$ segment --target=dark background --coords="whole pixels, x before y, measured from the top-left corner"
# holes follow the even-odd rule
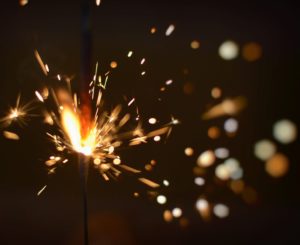
[[[97,173],[91,170],[88,184],[91,240],[96,244],[202,244],[279,242],[283,244],[295,244],[295,240],[299,240],[299,142],[285,146],[278,144],[278,149],[289,157],[291,164],[289,173],[281,179],[273,179],[265,173],[263,164],[254,158],[252,153],[254,143],[261,138],[272,138],[272,125],[277,120],[287,117],[299,125],[298,99],[299,83],[299,9],[289,1],[219,1],[139,1],[103,0],[99,8],[93,7],[93,64],[99,60],[101,73],[108,71],[110,61],[117,60],[118,67],[111,76],[106,98],[108,103],[116,104],[123,94],[136,97],[141,109],[141,115],[145,120],[152,114],[167,122],[171,113],[183,122],[175,128],[167,144],[158,144],[128,150],[123,154],[133,166],[141,168],[153,158],[159,162],[151,174],[146,174],[152,179],[160,181],[166,178],[172,185],[160,191],[168,196],[168,205],[161,207],[146,194],[148,189],[136,182],[134,176],[127,176],[116,182],[105,183]],[[0,201],[0,244],[80,244],[82,237],[81,224],[82,212],[80,187],[76,164],[70,163],[59,169],[55,175],[48,177],[43,161],[53,152],[45,134],[46,127],[40,123],[40,118],[32,117],[25,129],[13,124],[8,130],[16,132],[21,136],[21,141],[10,141],[1,136]],[[17,1],[2,1],[0,9],[0,71],[0,112],[3,117],[21,91],[24,103],[33,98],[34,91],[42,86],[45,80],[33,55],[33,50],[37,48],[52,71],[75,76],[77,82],[80,68],[80,1],[45,1],[29,0],[29,4],[21,8]],[[226,145],[242,163],[245,170],[245,181],[257,191],[259,197],[256,205],[249,205],[226,189],[211,184],[210,201],[228,203],[232,214],[225,220],[214,218],[209,222],[204,222],[194,208],[195,200],[206,191],[194,186],[192,169],[195,165],[195,158],[186,158],[182,152],[186,146],[193,146],[198,154],[205,149]],[[207,105],[215,102],[210,96],[210,89],[216,85],[220,86],[226,96],[244,95],[250,104],[238,117],[241,129],[234,139],[223,137],[218,141],[209,140],[206,135],[209,125],[222,125],[224,118],[206,122],[201,121],[200,117]],[[259,60],[250,64],[241,58],[228,62],[222,60],[217,53],[220,43],[231,38],[241,45],[252,40],[263,46],[263,57]],[[190,224],[183,229],[176,220],[170,224],[164,222],[162,216],[164,208],[181,207]],[[161,96],[159,89],[163,82],[172,78],[175,84],[163,96],[163,101],[158,103],[156,98]],[[190,95],[183,94],[182,88],[185,82],[192,82],[196,91]],[[139,75],[142,70],[138,62],[146,56],[145,69],[147,73],[144,78]],[[170,23],[177,27],[169,38],[163,34]],[[200,40],[201,48],[193,51],[189,46],[193,39]],[[35,194],[45,183],[49,186],[39,198]],[[149,33],[153,25],[159,30],[154,36]],[[130,61],[126,56],[130,49],[135,53]],[[142,193],[140,198],[133,198],[134,191]]]

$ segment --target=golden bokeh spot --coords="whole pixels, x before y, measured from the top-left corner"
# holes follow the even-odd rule
[[[213,126],[209,128],[208,131],[208,137],[212,139],[216,139],[219,138],[220,134],[220,129],[218,127],[214,126]]]
[[[245,185],[244,181],[242,180],[235,180],[230,182],[230,186],[231,190],[237,194],[239,194],[243,192]]]
[[[265,167],[266,172],[273,177],[276,178],[284,176],[288,171],[289,167],[289,162],[288,158],[284,155],[280,153],[278,153],[276,154],[266,162]]]
[[[253,42],[251,42],[244,45],[242,51],[242,55],[245,60],[251,62],[255,61],[261,58],[262,54],[262,48],[260,44]]]
[[[200,42],[196,40],[194,40],[190,43],[190,47],[193,49],[198,49],[200,46]]]
[[[214,87],[211,91],[211,96],[215,99],[220,98],[222,94],[222,90],[218,87]]]
[[[110,64],[110,67],[114,69],[117,68],[118,65],[116,61],[112,61]]]
[[[171,222],[173,220],[173,216],[171,211],[169,210],[165,210],[163,214],[163,217],[166,222]]]
[[[157,33],[155,32],[157,31],[155,27],[152,27],[150,30],[151,34]]]

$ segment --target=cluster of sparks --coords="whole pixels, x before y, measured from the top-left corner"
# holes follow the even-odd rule
[[[144,132],[137,107],[135,116],[128,113],[123,113],[121,105],[116,106],[110,113],[103,110],[104,106],[104,102],[102,98],[103,93],[107,85],[108,77],[108,72],[103,79],[98,73],[98,63],[97,63],[93,79],[89,85],[89,93],[90,99],[95,110],[92,120],[82,123],[85,119],[80,109],[80,100],[75,92],[74,95],[69,86],[69,90],[61,88],[55,91],[50,88],[52,96],[56,105],[54,110],[48,112],[46,122],[50,122],[54,126],[55,130],[61,132],[58,134],[47,132],[47,134],[55,145],[57,150],[64,157],[58,156],[52,156],[46,161],[46,165],[50,168],[50,172],[54,171],[57,164],[67,162],[66,153],[75,153],[83,155],[89,160],[100,173],[105,180],[115,179],[124,171],[131,172],[138,175],[141,171],[123,163],[119,151],[120,147],[125,145],[130,146],[134,146],[146,143],[151,139],[155,141],[160,141],[162,135],[170,135],[172,126],[178,124],[178,120],[172,117],[171,121],[151,132]],[[139,181],[153,188],[159,187],[159,184],[143,177],[138,177]],[[35,55],[45,75],[48,75],[49,71],[36,50]],[[48,97],[37,91],[34,92],[40,102],[47,103]],[[135,105],[135,97],[127,102],[126,108]],[[126,130],[127,125],[132,126],[131,121],[137,126],[130,130]],[[156,124],[156,118],[150,118],[148,123]],[[56,75],[58,81],[63,81],[60,75]],[[66,79],[66,85],[70,85],[70,80]],[[47,91],[46,95],[50,94]]]

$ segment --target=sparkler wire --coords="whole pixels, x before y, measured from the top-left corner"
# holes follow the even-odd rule
[[[88,209],[87,190],[87,181],[89,165],[89,158],[86,157],[80,154],[78,156],[79,168],[79,172],[81,185],[82,191],[83,211],[83,218],[84,238],[84,245],[88,245],[89,244],[88,229]]]
[[[91,26],[90,0],[81,0],[81,76],[81,80],[79,88],[81,93],[80,94],[84,107],[89,105],[90,102],[86,95],[87,90],[88,92],[89,76],[90,76],[92,43]],[[88,217],[87,194],[87,187],[88,167],[89,167],[87,158],[83,156],[79,156],[79,172],[81,180],[83,200],[84,235],[84,244],[87,245],[89,244],[88,233]]]

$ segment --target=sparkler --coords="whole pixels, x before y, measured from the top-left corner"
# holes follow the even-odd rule
[[[90,164],[98,171],[105,181],[116,179],[124,172],[128,172],[139,175],[136,180],[152,188],[158,188],[160,185],[142,176],[141,171],[124,163],[120,151],[124,146],[131,147],[146,143],[151,139],[155,142],[160,142],[162,135],[169,136],[173,126],[179,123],[178,119],[171,117],[171,121],[159,127],[154,131],[146,132],[143,128],[136,102],[136,97],[126,101],[126,105],[116,105],[112,111],[106,111],[103,96],[108,83],[109,73],[98,75],[98,63],[96,63],[95,73],[91,79],[91,41],[90,2],[82,0],[82,18],[81,35],[82,39],[81,60],[81,74],[78,93],[73,92],[71,86],[72,79],[62,74],[53,74],[39,52],[35,50],[34,55],[43,73],[49,82],[55,79],[57,84],[46,85],[43,91],[38,90],[34,92],[38,102],[43,106],[42,113],[44,117],[44,122],[52,126],[52,130],[46,133],[56,147],[57,153],[51,156],[44,162],[49,170],[48,174],[53,174],[58,165],[68,163],[70,154],[77,156],[83,199],[84,237],[84,244],[89,244],[88,235],[87,178]],[[20,97],[18,97],[16,106],[10,109],[9,113],[1,120],[7,124],[16,121],[22,124],[29,114],[29,105],[20,106]],[[4,136],[9,139],[15,140],[19,139],[18,135],[5,130]],[[126,111],[126,107],[135,107],[133,115]],[[48,185],[44,185],[38,192],[38,196],[44,192]],[[157,119],[151,118],[149,124],[157,124]],[[173,32],[175,26],[170,26],[167,35]],[[140,65],[145,64],[146,58],[140,59]],[[110,67],[115,68],[118,64],[114,62]],[[169,85],[174,81],[168,80],[165,85]],[[129,51],[128,57],[132,57],[133,51]],[[147,71],[142,71],[140,75],[145,75]],[[96,1],[96,5],[100,5],[100,1]]]
[[[50,91],[44,95],[38,91],[35,91],[35,95],[38,101],[45,106],[45,122],[51,124],[54,132],[47,132],[47,134],[57,149],[57,154],[49,158],[45,163],[49,169],[49,174],[54,172],[58,164],[65,164],[68,160],[68,155],[78,155],[79,163],[79,170],[82,187],[84,214],[85,244],[88,244],[87,207],[87,189],[86,185],[88,172],[89,167],[92,163],[94,167],[106,181],[113,179],[117,179],[122,172],[128,172],[140,175],[136,178],[141,182],[153,188],[159,187],[160,185],[146,178],[140,176],[141,171],[123,163],[120,152],[121,148],[126,145],[130,147],[146,143],[151,139],[154,141],[160,141],[162,135],[166,135],[166,139],[170,134],[173,126],[179,123],[179,120],[171,116],[171,120],[154,131],[146,132],[142,127],[141,120],[138,114],[138,110],[134,110],[136,114],[132,115],[122,109],[134,107],[137,99],[133,98],[124,105],[117,105],[109,112],[104,110],[105,103],[103,99],[108,80],[108,74],[104,75],[98,75],[98,64],[97,62],[93,79],[89,84],[88,93],[90,102],[92,107],[88,108],[91,113],[91,119],[87,121],[85,111],[82,110],[82,103],[77,93],[73,93],[70,84],[70,79],[65,76],[61,76],[58,88],[50,87],[46,89]],[[158,119],[150,118],[149,123],[156,124]],[[38,193],[39,196],[45,189],[46,185]],[[48,72],[47,75],[51,77],[57,77]],[[38,59],[39,64],[44,64],[40,61]],[[131,129],[134,122],[135,126]]]

